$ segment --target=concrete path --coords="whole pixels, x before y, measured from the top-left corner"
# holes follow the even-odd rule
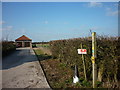
[[[15,52],[9,56],[3,59],[2,66],[3,64],[2,69],[2,88],[50,88],[47,82],[42,69],[33,50],[29,48],[17,48]]]

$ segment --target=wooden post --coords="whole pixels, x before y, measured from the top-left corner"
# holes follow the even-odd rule
[[[86,71],[85,60],[83,54],[82,55],[82,59],[83,63],[84,71],[85,80],[87,81]],[[83,48],[81,43],[81,50]]]
[[[92,59],[91,57],[92,61],[93,75],[93,88],[97,87],[96,86],[95,84],[97,79],[97,65],[95,64],[96,56],[96,32],[93,32],[92,35]]]
[[[32,41],[30,41],[30,48],[32,48]]]
[[[22,47],[25,47],[25,43],[26,42],[22,41]]]
[[[15,41],[15,44],[17,48],[17,41]]]

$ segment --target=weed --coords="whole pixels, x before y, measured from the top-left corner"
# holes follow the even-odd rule
[[[68,67],[67,66],[65,63],[61,63],[60,62],[59,67],[64,68]]]
[[[98,81],[96,83],[97,88],[98,86],[99,88],[102,84],[102,82]]]
[[[80,88],[81,86],[81,85],[78,81],[75,85],[76,88]]]
[[[91,87],[91,83],[89,81],[83,80],[85,81],[82,81],[81,85],[84,87]]]
[[[66,85],[67,84],[71,84],[72,82],[72,78],[65,80]]]

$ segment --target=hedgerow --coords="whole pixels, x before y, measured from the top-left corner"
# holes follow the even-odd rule
[[[84,49],[87,49],[87,53],[88,54],[84,55],[85,59],[86,70],[87,74],[87,79],[90,80],[92,79],[92,64],[91,60],[92,52],[92,42],[91,37],[86,37],[84,38],[78,38],[62,40],[51,41],[50,43],[52,55],[55,57],[56,57],[62,62],[66,64],[67,64],[67,66],[72,68],[75,64],[76,66],[77,64],[80,77],[84,77],[83,68],[83,62],[79,53],[78,55],[77,49],[80,49],[82,44]],[[98,77],[98,81],[113,81],[115,82],[119,80],[120,76],[119,77],[120,71],[120,43],[120,38],[114,37],[97,36],[97,40],[96,38],[97,44],[97,57],[96,61],[97,67]]]
[[[2,44],[2,56],[5,56],[9,54],[16,49],[16,47],[13,42],[7,41],[3,41]]]

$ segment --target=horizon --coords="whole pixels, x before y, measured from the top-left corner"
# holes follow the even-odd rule
[[[2,2],[2,22],[1,20],[2,28],[2,38],[8,38],[13,41],[18,38],[24,34],[33,40],[33,42],[38,42],[56,40],[85,37],[90,36],[90,30],[92,30],[92,32],[96,32],[99,35],[111,36],[115,37],[118,36],[118,2]]]

